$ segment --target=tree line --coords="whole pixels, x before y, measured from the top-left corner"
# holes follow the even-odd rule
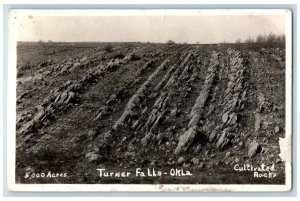
[[[255,37],[250,37],[250,36],[243,41],[239,38],[240,39],[237,39],[235,43],[243,43],[250,44],[254,43],[271,44],[285,44],[285,34],[277,35],[273,33],[268,33],[270,34],[260,34]]]

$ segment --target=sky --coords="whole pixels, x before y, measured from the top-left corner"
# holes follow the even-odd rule
[[[174,16],[171,15],[153,16],[146,15],[142,16],[37,16],[27,15],[18,21],[17,36],[17,41],[36,41],[41,40],[45,41],[50,40],[54,41],[69,42],[94,41],[101,42],[130,42],[134,41],[147,42],[164,42],[171,40],[182,43],[207,43],[234,42],[239,38],[243,40],[250,36],[254,37],[260,34],[267,34],[271,32],[275,34],[285,34],[285,15],[196,15],[186,16],[182,15]]]

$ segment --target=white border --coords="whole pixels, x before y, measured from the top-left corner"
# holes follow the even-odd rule
[[[112,191],[118,192],[125,191],[139,191],[143,192],[152,191],[160,192],[158,191],[171,192],[179,191],[190,192],[217,192],[221,191],[225,192],[238,191],[242,192],[253,191],[291,191],[291,155],[292,111],[292,56],[291,41],[292,37],[291,26],[292,24],[291,11],[282,9],[238,9],[209,9],[205,10],[187,9],[189,10],[169,9],[165,10],[161,9],[117,10],[118,9],[108,10],[83,10],[55,10],[51,9],[43,10],[35,10],[19,9],[17,10],[11,10],[9,14],[9,40],[8,45],[9,49],[8,70],[8,93],[7,102],[12,104],[7,105],[8,116],[7,123],[7,181],[9,191],[40,191],[63,192],[71,192],[76,191],[80,192],[93,191],[101,192]],[[16,91],[16,41],[17,25],[13,17],[26,17],[30,14],[36,16],[86,16],[121,16],[166,15],[254,15],[286,15],[286,105],[286,137],[283,141],[284,147],[289,149],[283,149],[286,162],[286,185],[189,185],[166,184],[161,185],[127,184],[15,184],[15,148],[16,140],[15,136],[16,106]]]
[[[76,9],[60,10],[48,9],[35,9],[37,10],[29,9],[11,9],[12,14],[20,17],[27,17],[28,15],[37,16],[143,16],[147,15],[152,16],[191,16],[200,15],[211,16],[226,15],[224,16],[241,15],[286,15],[289,10],[283,9],[80,9],[82,10]]]

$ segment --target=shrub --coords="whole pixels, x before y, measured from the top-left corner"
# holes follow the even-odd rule
[[[107,44],[104,46],[104,50],[108,52],[112,52],[113,48],[111,44]]]

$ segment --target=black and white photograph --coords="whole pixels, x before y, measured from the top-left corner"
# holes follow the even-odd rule
[[[291,36],[292,26],[291,11],[286,9],[164,9],[119,10],[115,9],[73,10],[36,10],[16,9],[10,11],[9,20],[10,73],[14,75],[15,89],[9,92],[15,97],[10,104],[15,105],[11,112],[14,117],[12,124],[8,157],[10,189],[18,191],[40,190],[119,191],[289,191],[291,187],[291,129],[292,71]]]

